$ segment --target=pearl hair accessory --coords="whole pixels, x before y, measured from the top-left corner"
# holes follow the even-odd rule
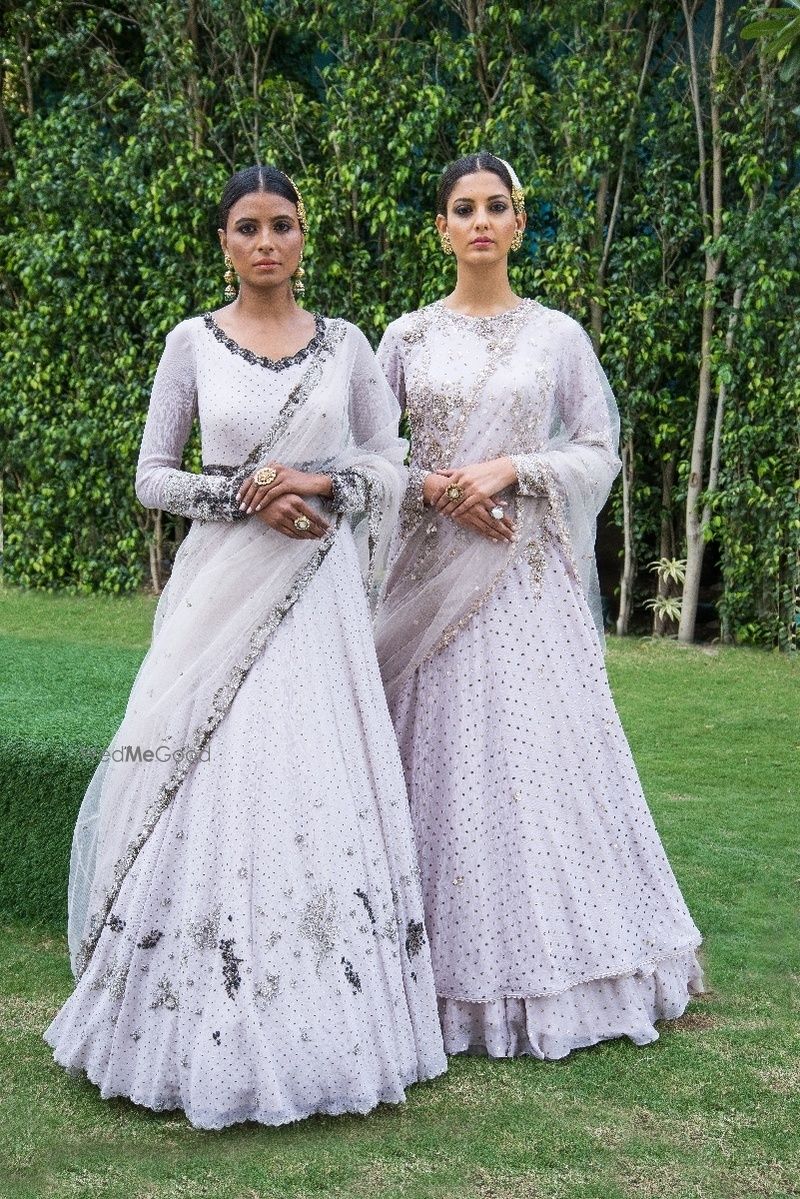
[[[506,168],[510,176],[512,184],[511,198],[514,211],[518,214],[525,211],[525,193],[520,181],[515,171],[508,161],[498,157],[498,159]]]

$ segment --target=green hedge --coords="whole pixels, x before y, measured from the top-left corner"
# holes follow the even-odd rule
[[[42,741],[31,738],[0,737],[0,820],[3,832],[0,842],[0,909],[6,917],[39,926],[63,929],[66,922],[66,898],[71,838],[80,802],[102,751],[73,741]]]

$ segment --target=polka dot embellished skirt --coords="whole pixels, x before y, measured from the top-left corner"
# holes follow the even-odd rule
[[[87,970],[45,1034],[59,1064],[88,1076],[106,1097],[124,1096],[153,1109],[181,1108],[195,1126],[212,1129],[247,1120],[277,1125],[318,1113],[367,1112],[381,1102],[403,1102],[406,1086],[446,1069],[404,779],[374,653],[367,606],[351,534],[344,527],[314,579],[264,648],[210,742],[207,760],[197,762],[127,875]]]
[[[527,562],[518,561],[456,638],[420,668],[400,696],[393,713],[409,790],[446,1051],[559,1058],[604,1039],[626,1036],[641,1045],[657,1039],[656,1020],[677,1017],[704,984],[696,954],[701,938],[686,907],[647,806],[608,685],[603,659],[583,595],[557,547],[549,550],[540,598],[534,600]]]

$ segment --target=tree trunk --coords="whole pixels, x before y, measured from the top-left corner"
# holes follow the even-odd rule
[[[711,345],[714,329],[715,305],[715,287],[722,263],[722,254],[710,249],[706,240],[705,267],[697,405],[687,493],[686,514],[687,561],[678,637],[679,641],[690,644],[694,639],[704,548],[702,518],[699,506],[704,487],[705,452],[711,390]],[[698,70],[694,38],[694,11],[690,14],[686,0],[681,0],[686,24],[690,64],[690,88],[697,130],[701,213],[705,240],[711,237],[716,243],[722,232],[722,145],[718,86],[719,60],[724,18],[724,0],[715,0],[714,24],[709,62],[709,84],[712,149],[712,193],[710,210],[706,185],[707,166]]]
[[[681,642],[692,643],[694,636],[703,560],[704,540],[699,503],[703,487],[705,448],[711,389],[711,370],[710,353],[714,322],[714,300],[712,288],[718,273],[717,263],[708,262],[701,334],[701,361],[694,435],[687,492],[686,521],[687,564],[682,596],[681,615],[678,638]]]
[[[606,225],[610,181],[608,170],[603,173],[599,182],[596,200],[595,229],[595,252],[599,259],[595,277],[595,294],[590,300],[591,334],[595,351],[599,355],[603,325],[606,278],[611,249],[621,208],[621,200],[628,152],[633,142],[637,116],[647,78],[659,23],[659,16],[656,10],[651,16],[647,37],[642,49],[641,63],[635,101],[631,108],[622,140],[615,190],[610,214]]]
[[[633,593],[636,571],[635,545],[633,536],[632,501],[634,470],[634,447],[632,431],[621,446],[622,472],[623,533],[624,542],[623,565],[620,582],[620,604],[616,630],[618,635],[622,636],[628,634],[633,602]]]
[[[203,110],[198,79],[198,72],[200,68],[200,35],[196,0],[190,0],[187,9],[186,19],[187,23],[187,33],[193,49],[192,62],[188,72],[187,87],[193,119],[192,124],[193,145],[196,151],[203,147],[204,121]]]
[[[591,336],[595,352],[599,355],[603,328],[605,275],[604,270],[606,258],[602,254],[603,243],[609,187],[609,178],[608,171],[603,171],[599,180],[595,200],[595,229],[593,239],[595,256],[599,261],[595,281],[595,293],[589,299]]]

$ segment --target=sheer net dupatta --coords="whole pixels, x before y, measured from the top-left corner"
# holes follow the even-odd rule
[[[343,321],[327,321],[324,341],[306,364],[272,428],[247,459],[254,467],[267,460],[333,472],[336,478],[331,529],[321,541],[286,538],[258,519],[194,522],[176,557],[173,573],[158,602],[151,645],[135,680],[122,724],[93,776],[81,806],[73,842],[69,890],[69,943],[74,974],[79,978],[87,966],[125,878],[189,772],[203,767],[201,758],[244,679],[266,643],[323,563],[345,515],[352,513],[368,573],[380,576],[403,489],[405,442],[397,436],[399,408],[362,333]]]
[[[524,554],[530,564],[534,598],[544,570],[548,545],[558,542],[585,596],[602,639],[602,617],[594,554],[596,520],[620,466],[617,450],[619,419],[613,393],[586,333],[573,318],[551,311],[546,333],[549,365],[527,395],[512,395],[486,368],[476,349],[475,388],[466,389],[455,416],[448,417],[448,427],[458,432],[450,445],[441,420],[430,437],[417,437],[413,431],[431,419],[422,406],[437,403],[425,394],[406,396],[412,431],[412,478],[420,471],[472,463],[507,455],[514,460],[520,484],[505,494],[519,537],[517,544],[495,543],[419,506],[417,514],[403,520],[393,545],[391,562],[376,620],[377,650],[389,702],[393,702],[420,664],[446,645],[478,610],[515,559]],[[385,340],[378,355],[396,392],[403,398],[405,391],[397,348]],[[530,326],[515,326],[506,344],[495,343],[500,367],[510,355],[525,357]],[[441,461],[420,459],[420,444],[435,444]]]

